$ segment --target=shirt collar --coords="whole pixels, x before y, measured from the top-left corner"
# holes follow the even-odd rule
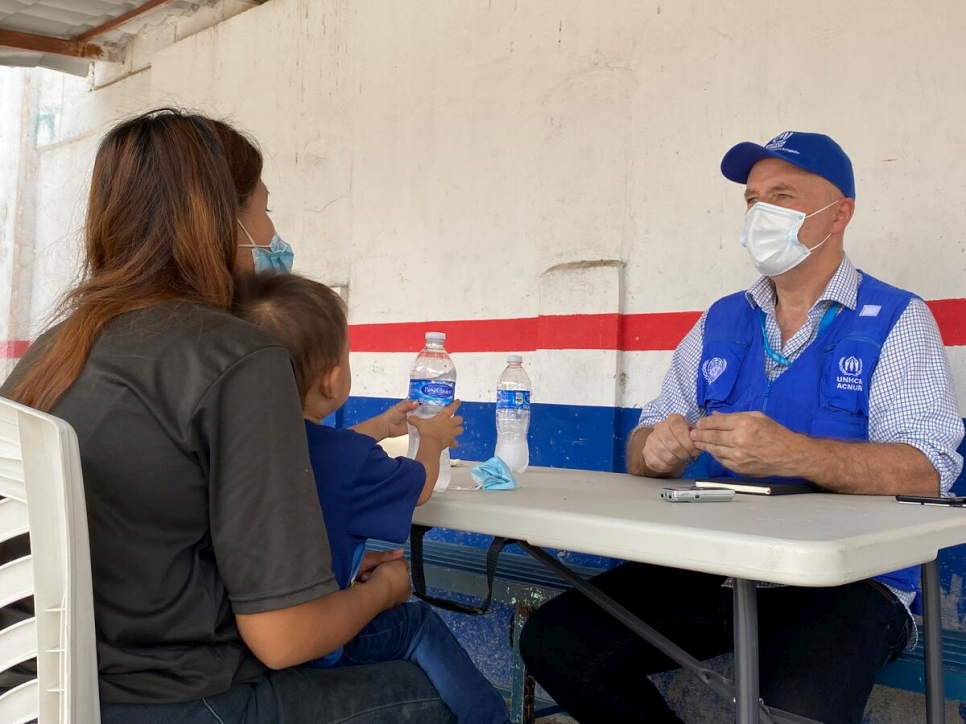
[[[823,293],[816,302],[816,306],[824,302],[831,302],[839,304],[852,310],[856,309],[858,287],[862,276],[845,254],[843,259],[838,269],[830,280]],[[772,279],[767,276],[763,276],[744,293],[751,307],[759,307],[769,314],[774,314],[776,295],[775,286]]]

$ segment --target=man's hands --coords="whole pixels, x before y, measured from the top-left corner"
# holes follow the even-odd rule
[[[637,430],[631,440],[628,451],[628,470],[633,474],[654,477],[681,477],[689,460],[705,451],[734,473],[755,477],[772,476],[793,476],[799,474],[791,471],[806,467],[803,462],[812,439],[806,436],[794,433],[760,412],[725,413],[718,413],[702,418],[693,426],[681,415],[673,414],[651,427]]]
[[[690,432],[690,439],[696,450],[708,452],[719,462],[733,472],[753,477],[776,476],[793,476],[804,467],[803,460],[810,440],[807,436],[795,433],[760,412],[716,413],[700,419]]]
[[[693,426],[682,415],[672,414],[650,428],[642,428],[632,437],[628,452],[628,470],[634,474],[655,477],[681,477],[689,460],[706,451],[727,468],[738,474],[754,477],[801,475],[793,471],[808,467],[803,463],[813,441],[806,436],[794,433],[760,412],[739,412],[726,414],[718,413],[702,418]]]
[[[651,428],[639,428],[632,436],[628,446],[627,466],[630,473],[648,477],[681,477],[689,459],[700,452],[707,452],[734,473],[751,477],[775,476],[806,479],[831,492],[857,494],[890,495],[902,493],[936,496],[939,492],[939,473],[923,452],[909,444],[844,441],[812,437],[792,431],[760,412],[739,412],[735,413],[716,413],[700,419],[693,427],[681,415],[671,415]]]
[[[643,462],[648,471],[659,476],[680,477],[689,459],[698,454],[698,449],[691,438],[691,426],[686,418],[678,414],[673,414],[654,426],[645,441],[642,453]]]

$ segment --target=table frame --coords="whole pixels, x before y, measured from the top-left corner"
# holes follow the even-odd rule
[[[857,496],[818,495],[768,501],[744,495],[745,510],[707,506],[663,508],[658,486],[666,483],[619,474],[536,467],[521,476],[520,493],[477,491],[439,494],[414,513],[414,524],[464,530],[514,541],[534,557],[734,705],[737,724],[816,724],[802,717],[773,709],[759,699],[757,581],[796,586],[833,586],[869,578],[885,570],[922,565],[923,635],[927,723],[944,724],[945,714],[940,596],[937,556],[942,549],[966,543],[966,518],[958,511],[896,505],[889,495],[868,505]],[[735,674],[734,682],[709,669],[545,551],[544,546],[733,577]],[[743,523],[750,512],[759,522],[750,531]],[[454,468],[453,474],[470,475],[467,469]],[[712,540],[726,543],[721,547],[705,545]],[[570,532],[562,535],[557,522]]]
[[[756,582],[745,579],[734,579],[734,682],[699,661],[542,549],[523,541],[511,541],[539,562],[572,584],[575,588],[638,635],[698,678],[706,687],[735,704],[736,724],[822,724],[806,717],[768,707],[759,696],[757,596]],[[945,724],[944,687],[942,667],[941,619],[938,562],[934,560],[922,564],[924,643],[927,724]]]

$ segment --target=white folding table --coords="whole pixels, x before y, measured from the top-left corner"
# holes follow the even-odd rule
[[[804,586],[837,586],[916,564],[923,564],[927,722],[941,724],[944,718],[939,587],[936,558],[940,549],[966,542],[966,509],[898,504],[892,497],[821,494],[770,496],[738,495],[729,503],[670,503],[660,499],[661,487],[688,483],[597,472],[549,468],[532,468],[517,477],[521,487],[512,491],[444,491],[416,510],[413,523],[520,540],[526,551],[556,571],[639,634],[699,676],[712,689],[735,700],[737,723],[809,721],[770,709],[759,701],[755,581]],[[706,668],[543,551],[542,546],[735,577],[735,684]],[[467,482],[469,467],[454,467],[453,481]]]

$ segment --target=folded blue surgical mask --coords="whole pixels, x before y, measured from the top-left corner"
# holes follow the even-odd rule
[[[798,239],[798,232],[805,220],[835,205],[837,200],[811,214],[762,202],[757,203],[745,214],[744,229],[741,235],[741,245],[746,247],[757,270],[763,275],[771,277],[785,273],[800,264],[813,251],[817,249],[829,239],[831,234],[810,250]]]
[[[239,226],[243,229],[251,244],[240,244],[239,248],[251,248],[255,271],[260,272],[272,270],[278,273],[291,273],[294,260],[294,252],[291,246],[275,233],[267,246],[257,245],[246,228],[239,219]]]
[[[517,483],[510,469],[500,457],[494,457],[479,465],[471,468],[470,473],[477,486],[487,490],[511,490],[517,488]]]

